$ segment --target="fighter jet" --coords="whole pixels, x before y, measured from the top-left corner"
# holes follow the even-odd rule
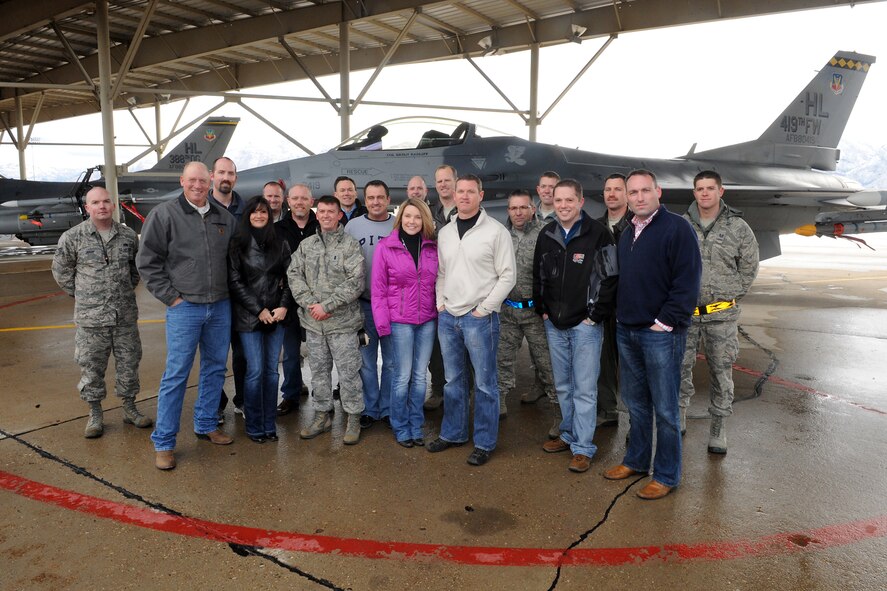
[[[837,52],[757,140],[696,153],[695,146],[686,154],[672,159],[652,159],[596,153],[533,142],[482,128],[474,123],[426,117],[393,119],[370,127],[326,153],[240,171],[236,190],[243,196],[259,194],[265,181],[306,182],[315,194],[332,193],[334,179],[342,174],[353,178],[359,188],[372,179],[383,179],[392,189],[393,203],[402,199],[410,177],[422,174],[431,187],[435,168],[442,163],[454,166],[459,173],[473,173],[482,179],[485,192],[483,206],[500,220],[505,218],[505,199],[515,189],[534,189],[542,171],[552,170],[581,182],[585,190],[587,211],[598,217],[604,210],[601,195],[605,177],[615,172],[626,173],[635,168],[647,168],[656,173],[663,191],[663,204],[682,214],[692,201],[692,178],[701,170],[714,169],[723,176],[729,204],[741,210],[756,233],[763,258],[780,255],[778,235],[796,231],[828,236],[887,230],[885,209],[859,209],[852,206],[882,206],[887,204],[887,191],[867,191],[856,182],[833,173],[840,154],[837,146],[874,57],[850,52]]]
[[[54,245],[62,233],[85,219],[82,200],[88,190],[95,186],[104,186],[104,178],[92,179],[100,167],[93,167],[86,170],[75,183],[31,181],[0,178],[0,234],[12,234],[32,245]],[[120,204],[125,213],[127,223],[139,228],[145,215],[134,206],[134,202],[159,197],[179,187],[179,176],[185,164],[192,161],[201,161],[211,166],[214,160],[223,155],[239,122],[239,118],[221,117],[210,117],[194,129],[184,140],[171,150],[154,166],[147,170],[119,175],[118,186]]]

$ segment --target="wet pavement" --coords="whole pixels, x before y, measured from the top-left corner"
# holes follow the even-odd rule
[[[46,256],[0,260],[0,428],[0,444],[0,589],[184,589],[193,587],[271,589],[630,589],[649,585],[686,589],[887,589],[887,377],[887,259],[848,252],[831,264],[827,255],[809,253],[767,262],[743,305],[741,349],[735,373],[737,402],[729,426],[729,453],[722,457],[707,454],[707,373],[701,365],[684,448],[683,484],[659,502],[636,498],[640,478],[610,483],[600,475],[624,453],[626,425],[597,431],[598,452],[587,474],[567,472],[568,455],[541,452],[552,417],[544,403],[519,404],[520,392],[533,382],[524,350],[518,389],[510,395],[497,449],[488,465],[478,468],[466,465],[469,445],[435,454],[399,447],[382,423],[364,432],[359,446],[343,446],[340,408],[332,432],[307,442],[297,437],[307,414],[278,419],[279,443],[254,444],[244,436],[242,418],[229,410],[224,430],[237,438],[232,446],[217,447],[190,434],[196,380],[191,377],[177,450],[178,468],[167,473],[154,469],[150,432],[124,424],[117,399],[105,401],[105,435],[97,440],[82,438],[87,407],[76,395],[78,372],[73,358],[72,302],[52,281]],[[141,410],[153,417],[165,350],[162,306],[139,287],[143,344]],[[427,412],[427,440],[436,435],[442,414]]]

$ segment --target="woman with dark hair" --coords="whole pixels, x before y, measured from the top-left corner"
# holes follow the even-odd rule
[[[247,436],[256,443],[278,440],[275,421],[279,378],[278,362],[283,340],[283,323],[293,302],[286,275],[291,253],[288,244],[278,236],[271,222],[271,209],[266,199],[257,195],[248,201],[229,247],[228,265],[234,329],[239,333],[247,363],[244,385],[244,411]]]
[[[437,245],[433,239],[435,227],[429,207],[421,200],[409,198],[400,206],[392,232],[378,243],[373,259],[371,298],[374,319],[379,336],[391,335],[395,363],[390,405],[390,421],[397,443],[406,448],[424,445],[422,426],[424,420],[423,405],[426,389],[426,373],[436,334],[437,307],[435,285],[438,267]]]

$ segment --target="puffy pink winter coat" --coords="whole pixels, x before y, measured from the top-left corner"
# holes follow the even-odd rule
[[[436,297],[435,288],[438,266],[438,257],[436,241],[423,238],[420,250],[418,270],[411,255],[400,239],[399,229],[395,229],[378,244],[374,252],[372,273],[371,300],[374,319],[379,336],[391,335],[391,323],[421,324],[437,318]]]

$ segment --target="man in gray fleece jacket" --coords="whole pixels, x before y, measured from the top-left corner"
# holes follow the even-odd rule
[[[195,162],[187,164],[180,179],[183,192],[178,198],[161,204],[151,211],[143,226],[140,249],[135,262],[149,292],[168,307],[166,311],[167,360],[159,390],[156,426],[151,436],[156,451],[155,466],[163,471],[176,467],[174,453],[186,386],[198,346],[201,354],[198,396],[194,408],[194,432],[197,437],[219,445],[228,445],[234,440],[217,428],[217,409],[224,379],[230,338],[231,313],[228,290],[227,261],[228,243],[235,227],[235,217],[208,201],[210,182],[209,172],[203,163]]]

